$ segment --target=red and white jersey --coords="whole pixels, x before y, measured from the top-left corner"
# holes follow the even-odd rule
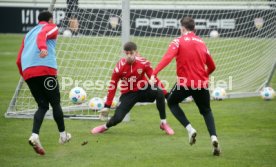
[[[131,64],[127,63],[125,58],[121,58],[116,65],[116,66],[113,71],[112,76],[108,90],[107,101],[106,99],[105,105],[110,106],[115,95],[118,83],[120,80],[120,85],[121,93],[123,94],[129,92],[135,92],[142,89],[146,86],[148,86],[148,79],[152,74],[153,70],[149,61],[144,58],[140,56],[135,56],[135,61]],[[167,92],[161,82],[157,79],[157,85],[161,84],[160,85],[163,91],[165,95]]]
[[[153,73],[155,76],[165,67],[169,64],[174,57],[176,58],[177,74],[178,79],[177,81],[178,85],[194,88],[208,88],[208,82],[209,76],[215,69],[215,64],[205,44],[201,38],[197,36],[192,32],[189,32],[175,39],[171,42],[167,51],[155,69]]]

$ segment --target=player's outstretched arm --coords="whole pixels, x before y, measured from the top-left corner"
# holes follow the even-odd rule
[[[155,85],[163,91],[164,95],[166,95],[168,93],[161,81],[156,77],[153,77],[155,76],[151,74],[153,74],[153,70],[149,61],[148,63],[147,61],[146,65],[145,72],[148,78],[149,78],[149,82],[151,85]]]
[[[157,66],[154,70],[152,75],[157,76],[157,74],[171,62],[173,58],[177,55],[179,46],[179,39],[177,38],[178,39],[174,39],[170,44],[167,51],[164,55],[163,57]]]

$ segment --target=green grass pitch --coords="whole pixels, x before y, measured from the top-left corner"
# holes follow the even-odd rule
[[[40,138],[43,145],[46,150],[46,156],[41,156],[37,155],[28,144],[27,140],[31,132],[32,124],[32,119],[9,119],[3,118],[18,81],[19,77],[15,63],[16,56],[22,39],[22,35],[1,35],[0,37],[0,86],[0,167],[17,166],[41,166],[77,167],[93,166],[98,167],[102,166],[151,167],[159,167],[163,166],[178,167],[188,166],[221,167],[270,167],[275,166],[276,162],[276,99],[269,101],[264,101],[259,97],[239,99],[229,99],[222,101],[212,101],[212,106],[215,118],[217,129],[222,150],[222,155],[219,157],[212,156],[210,140],[203,119],[199,113],[194,103],[181,104],[191,122],[198,132],[197,143],[193,146],[189,145],[186,131],[172,115],[167,107],[167,119],[176,132],[175,136],[167,136],[159,128],[159,118],[158,113],[154,105],[142,106],[134,107],[131,113],[131,121],[128,123],[122,123],[103,134],[94,136],[90,134],[90,129],[104,122],[99,121],[65,120],[67,130],[73,135],[72,141],[65,145],[58,145],[58,132],[54,120],[44,120],[41,130]],[[275,74],[271,85],[276,89],[276,76]],[[81,146],[82,141],[88,141],[87,145]]]

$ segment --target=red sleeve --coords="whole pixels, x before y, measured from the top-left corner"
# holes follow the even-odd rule
[[[39,33],[37,37],[37,45],[39,49],[39,50],[46,49],[47,51],[47,47],[46,43],[47,39],[55,39],[57,38],[58,30],[57,26],[54,24],[48,24],[46,25],[45,25]]]
[[[160,62],[159,63],[153,72],[153,76],[154,74],[155,76],[164,68],[171,62],[173,58],[177,55],[179,46],[179,40],[178,38],[174,40],[173,40],[169,46],[168,50],[167,51]]]
[[[153,72],[153,70],[150,64],[150,62],[147,62],[145,65],[145,72],[148,78],[150,78]],[[157,82],[156,85],[161,89],[162,89],[164,95],[166,95],[168,93],[161,81],[157,78],[156,77]]]
[[[113,71],[110,83],[108,88],[108,92],[107,97],[105,104],[107,106],[111,106],[112,104],[112,102],[116,92],[119,79],[120,79],[119,74],[119,70],[118,72],[117,68],[118,70],[117,65]]]
[[[18,54],[16,62],[20,75],[23,76],[22,68],[21,59],[22,52],[24,48],[24,42],[25,36],[22,41],[22,43],[19,51]]]
[[[208,68],[207,71],[208,75],[210,75],[216,68],[215,64],[208,50],[207,51],[206,64]]]

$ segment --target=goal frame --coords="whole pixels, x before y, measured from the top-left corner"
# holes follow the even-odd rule
[[[27,110],[34,113],[32,114],[28,114],[20,113],[16,112],[16,108],[15,107],[16,101],[24,82],[25,82],[21,76],[18,83],[13,96],[11,100],[8,108],[5,114],[6,119],[7,118],[30,118],[33,116],[36,109],[31,110]],[[122,31],[121,40],[122,45],[126,42],[130,40],[130,0],[121,0],[122,2],[122,19]],[[229,98],[238,98],[251,97],[258,96],[259,94],[259,90],[264,86],[269,86],[270,83],[276,68],[276,60],[271,71],[263,85],[260,85],[259,89],[255,91],[256,92],[240,93],[231,93],[226,96]],[[75,107],[63,107],[66,111],[64,114],[65,118],[76,119],[91,119],[95,120],[99,119],[99,115],[94,115],[84,116],[82,115],[70,114],[70,111],[80,110],[84,110],[88,108],[89,107],[83,106],[79,106]],[[57,0],[51,0],[51,1],[50,5],[48,9],[49,11],[53,11],[56,1]],[[46,113],[45,117],[48,118],[52,118],[52,110],[51,107],[47,113]],[[124,121],[128,121],[130,120],[130,116],[129,114],[125,117]],[[275,5],[275,1],[273,4]]]

